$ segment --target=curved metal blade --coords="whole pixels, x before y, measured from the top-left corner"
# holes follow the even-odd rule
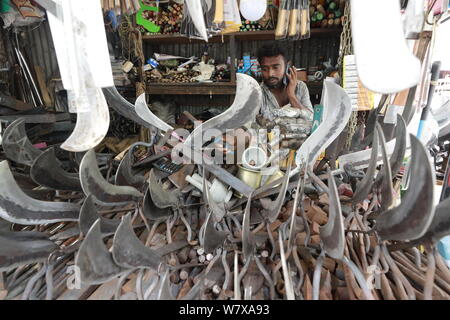
[[[137,115],[134,105],[129,102],[117,91],[116,87],[106,87],[108,88],[103,88],[103,92],[108,103],[110,107],[124,117],[133,121],[140,125],[150,129],[155,127],[153,125],[145,121]]]
[[[32,225],[53,223],[63,221],[77,221],[80,207],[72,203],[58,202],[52,202],[42,201],[31,198],[24,193],[17,184],[6,160],[0,163],[0,217],[10,222],[26,225]]]
[[[250,225],[251,199],[251,195],[248,199],[246,207],[244,213],[242,228],[242,246],[244,261],[247,261],[252,255],[254,251],[255,243],[253,234],[250,231]]]
[[[203,223],[206,223],[204,241],[204,248],[205,252],[212,252],[218,247],[222,245],[227,235],[227,233],[222,231],[218,231],[214,226],[214,219],[212,219],[212,213],[210,212],[207,217],[206,221]]]
[[[27,231],[16,232],[8,231],[0,231],[0,271],[7,271],[23,265],[45,261],[51,253],[58,249],[57,245],[48,239],[47,235],[41,232]]]
[[[73,174],[62,169],[61,164],[56,157],[54,147],[50,147],[36,158],[30,170],[30,175],[34,182],[42,186],[53,189],[58,190],[78,191],[82,191],[81,185],[78,174]]]
[[[254,121],[256,116],[259,111],[262,100],[262,92],[260,86],[257,81],[250,76],[238,73],[236,81],[236,93],[234,102],[228,109],[219,115],[208,120],[197,127],[194,130],[188,137],[184,143],[184,145],[188,149],[193,148],[197,149],[198,146],[194,146],[197,142],[197,140],[201,140],[205,131],[212,129],[223,133],[228,129],[233,129]]]
[[[101,142],[106,135],[109,127],[110,120],[109,109],[101,89],[97,88],[96,91],[96,103],[89,112],[77,112],[77,119],[75,127],[72,133],[68,138],[61,146],[62,149],[74,152],[79,152],[88,150],[93,148]]]
[[[32,162],[43,152],[33,146],[26,135],[25,126],[25,121],[19,118],[10,124],[5,130],[2,137],[2,143],[3,149],[7,158],[21,164],[30,166],[34,163]]]
[[[88,232],[79,249],[75,259],[75,265],[79,268],[81,281],[86,284],[100,284],[110,280],[129,270],[119,267],[114,261],[111,254],[103,242],[102,237],[103,237],[100,228],[100,219],[98,219],[92,226]]]
[[[135,109],[137,115],[146,122],[152,124],[156,127],[165,132],[174,129],[173,127],[169,125],[159,118],[154,114],[152,112],[148,107],[145,98],[145,93],[143,93],[136,99],[135,106],[134,105]]]
[[[323,243],[323,247],[326,253],[331,257],[340,260],[344,257],[345,242],[344,225],[338,193],[335,181],[330,170],[328,168],[328,170],[329,204],[329,214],[327,223],[322,227],[320,227],[320,236]]]
[[[112,255],[114,260],[117,265],[127,268],[148,268],[156,270],[159,268],[162,263],[162,257],[154,250],[147,247],[137,238],[131,225],[131,215],[129,214],[121,218],[122,220],[113,238]]]
[[[175,300],[171,292],[170,285],[170,283],[169,270],[166,270],[160,282],[161,283],[157,294],[157,300]]]
[[[426,240],[430,240],[432,243],[436,243],[444,237],[450,234],[450,196],[437,205],[435,209],[434,215],[431,223],[427,231],[424,236],[414,242],[420,243],[424,243]]]
[[[434,215],[433,200],[435,177],[424,146],[414,135],[410,135],[412,152],[410,169],[410,187],[402,198],[400,205],[381,214],[376,221],[375,228],[382,240],[413,240],[422,236],[426,231],[430,225]]]
[[[380,142],[383,160],[383,178],[381,182],[381,194],[382,198],[381,203],[381,210],[384,211],[388,209],[392,204],[393,200],[393,195],[394,191],[392,183],[392,176],[390,164],[387,153],[386,147],[386,143],[382,128],[380,124],[376,122],[376,127],[377,135],[379,135]]]
[[[181,193],[178,189],[174,191],[169,192],[162,187],[158,181],[154,173],[154,168],[150,172],[148,181],[149,185],[149,189],[152,201],[157,207],[161,209],[171,207],[176,207],[179,202],[179,197]]]
[[[143,204],[143,211],[144,215],[147,219],[154,220],[158,220],[166,218],[171,215],[171,211],[170,208],[160,208],[155,205],[152,199],[149,188],[147,190],[144,197]]]
[[[295,160],[298,167],[290,173],[292,175],[296,174],[300,169],[302,163],[307,163],[307,166],[311,169],[322,150],[325,150],[337,137],[344,129],[351,115],[351,102],[349,97],[343,88],[334,83],[325,80],[324,85],[325,90],[324,107],[326,111],[326,118],[319,126],[306,140],[297,151]]]
[[[95,202],[106,205],[112,203],[122,203],[136,200],[143,197],[142,193],[130,186],[116,186],[107,182],[100,172],[94,150],[90,149],[84,156],[80,165],[80,179],[83,191],[87,196],[93,194]]]
[[[132,186],[139,189],[145,184],[145,177],[142,175],[135,174],[132,169],[133,159],[133,151],[136,146],[144,145],[148,146],[150,144],[134,143],[130,148],[120,163],[115,176],[115,184],[125,186],[125,185]]]
[[[100,218],[100,226],[101,232],[104,236],[114,234],[116,231],[121,221],[117,219],[108,219],[101,217],[96,208],[91,194],[85,200],[80,210],[79,223],[79,227],[82,234],[86,235],[93,224]]]
[[[281,186],[280,191],[276,199],[269,204],[266,208],[266,217],[270,223],[273,223],[277,218],[280,212],[282,206],[284,202],[289,180],[290,179],[291,165],[289,164]]]
[[[352,199],[352,204],[356,204],[365,199],[369,193],[373,185],[373,179],[377,165],[378,152],[379,140],[379,136],[376,132],[378,131],[376,127],[375,134],[373,140],[372,148],[369,166],[364,177],[358,184],[354,195]]]
[[[389,160],[392,175],[395,176],[403,163],[404,157],[406,152],[407,138],[407,129],[406,124],[403,118],[400,114],[397,114],[397,125],[395,131],[396,134],[395,139],[395,144],[394,149],[391,156]],[[379,171],[376,178],[376,184],[382,179],[384,175],[384,171]],[[387,151],[387,144],[386,149]]]

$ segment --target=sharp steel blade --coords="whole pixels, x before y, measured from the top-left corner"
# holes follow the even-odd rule
[[[121,115],[128,119],[129,119],[140,125],[150,129],[155,127],[152,124],[145,121],[137,115],[134,105],[129,102],[121,96],[121,94],[117,91],[116,87],[108,87],[103,89],[104,95],[110,107],[112,108]]]
[[[421,239],[422,241],[417,242],[421,243],[425,242],[425,240],[429,240],[434,243],[438,242],[440,240],[444,237],[450,234],[450,197],[444,200],[435,208],[435,212],[431,223],[426,233]]]
[[[120,163],[115,176],[115,185],[125,185],[132,186],[138,189],[142,188],[146,181],[144,175],[135,174],[132,169],[133,159],[132,161],[133,155],[133,151],[136,146],[143,145],[142,143],[134,143],[130,148]],[[147,145],[149,144],[144,144]]]
[[[121,275],[128,270],[117,265],[114,261],[111,254],[103,242],[100,227],[100,219],[98,219],[92,226],[88,232],[79,249],[75,259],[75,265],[79,268],[81,281],[86,284],[101,284]]]
[[[151,124],[163,131],[166,132],[170,130],[173,130],[174,128],[163,121],[153,114],[151,110],[149,109],[145,100],[145,93],[143,93],[136,99],[135,106],[134,105],[135,109],[137,115],[146,122]]]
[[[58,249],[58,246],[48,239],[47,235],[43,233],[31,231],[14,232],[3,230],[0,233],[0,272],[13,269],[23,265],[45,261],[52,252]]]
[[[116,186],[106,181],[99,169],[94,150],[90,149],[84,156],[80,164],[80,179],[83,191],[87,196],[93,194],[95,202],[106,205],[110,203],[126,203],[143,197],[143,194],[133,187],[127,186]]]
[[[148,181],[151,198],[156,207],[163,209],[163,208],[174,207],[178,206],[180,193],[178,189],[172,192],[167,192],[167,190],[164,190],[158,181],[154,173],[154,168],[150,172]]]
[[[400,205],[381,214],[376,221],[375,228],[382,240],[413,240],[422,236],[426,231],[430,225],[434,214],[433,199],[435,180],[434,173],[431,166],[426,149],[422,144],[414,135],[410,135],[412,152],[410,171],[411,173],[409,188],[403,197]]]
[[[242,248],[243,252],[244,260],[245,261],[251,257],[253,253],[255,245],[253,234],[250,231],[250,223],[251,195],[248,199],[244,214],[243,222],[242,227]]]
[[[192,148],[198,149],[202,146],[195,146],[197,140],[201,140],[204,132],[211,129],[223,133],[228,129],[234,129],[254,121],[262,103],[262,91],[257,81],[250,76],[238,73],[236,81],[236,93],[234,102],[228,109],[219,115],[210,119],[194,129],[194,130],[188,137],[184,143],[185,147],[189,150]]]
[[[118,265],[125,268],[148,268],[158,270],[159,266],[163,264],[161,256],[154,250],[147,247],[137,238],[131,225],[131,214],[128,214],[122,218],[122,220],[114,236],[113,240],[112,255],[115,262]]]
[[[388,209],[391,205],[393,201],[393,194],[394,192],[392,182],[392,176],[391,169],[387,154],[385,138],[380,124],[377,121],[376,126],[376,131],[379,136],[382,154],[383,160],[383,166],[384,178],[382,179],[381,192],[382,199],[381,202],[381,210],[384,211]]]
[[[64,221],[77,221],[79,214],[79,206],[72,203],[42,201],[31,198],[24,193],[17,184],[6,160],[0,163],[0,217],[10,222],[26,225],[46,224]]]
[[[79,223],[79,228],[83,235],[86,235],[89,230],[94,223],[100,218],[100,226],[101,232],[104,236],[114,234],[116,230],[120,223],[120,220],[116,219],[108,219],[100,216],[96,208],[91,194],[85,200],[80,210]]]
[[[3,149],[8,159],[12,160],[18,163],[30,166],[34,163],[32,162],[43,152],[33,146],[26,135],[25,126],[25,121],[20,118],[10,124],[5,130],[2,137],[2,143]]]
[[[218,247],[222,245],[224,241],[227,236],[227,233],[222,231],[218,231],[214,226],[214,219],[212,219],[212,213],[210,212],[207,217],[206,222],[205,220],[206,225],[204,235],[204,248],[205,252],[212,252]]]
[[[57,190],[78,191],[82,191],[81,185],[78,174],[68,172],[62,169],[60,161],[56,157],[54,147],[50,147],[36,158],[30,170],[30,175],[34,182],[45,187]]]
[[[342,259],[344,255],[345,241],[344,226],[340,202],[336,185],[334,178],[330,170],[328,170],[329,203],[330,201],[328,222],[322,227],[320,227],[320,236],[323,243],[323,247],[326,253],[331,257],[338,260]]]
[[[290,177],[290,171],[291,165],[289,164],[288,168],[284,177],[283,176],[283,181],[281,187],[280,186],[280,191],[276,199],[267,206],[267,216],[266,216],[269,222],[272,223],[276,220],[280,212],[282,206],[284,202],[287,189]]]
[[[402,116],[398,113],[397,117],[396,136],[396,140],[394,150],[390,159],[391,172],[395,176],[403,163],[406,151],[407,139],[407,130],[406,123]]]
[[[203,39],[204,41],[208,42],[208,38],[205,24],[204,15],[201,2],[200,0],[185,0],[185,5],[187,6],[188,12],[198,32]]]
[[[297,169],[292,171],[291,176],[297,173],[302,163],[307,163],[311,169],[321,151],[326,149],[337,137],[345,127],[351,115],[351,101],[344,89],[336,84],[325,80],[324,85],[325,91],[324,108],[326,110],[326,118],[319,126],[306,140],[297,151],[296,159]]]
[[[109,109],[101,89],[97,88],[96,91],[96,104],[92,106],[89,112],[77,112],[77,118],[75,127],[72,133],[66,141],[61,146],[62,149],[74,152],[79,152],[88,150],[93,148],[101,142],[106,135],[109,127],[110,121]]]
[[[170,208],[160,208],[155,205],[152,199],[149,188],[147,190],[144,197],[143,210],[144,215],[147,219],[152,220],[160,220],[166,218],[171,215],[171,211]]]
[[[373,185],[373,179],[377,165],[378,152],[379,142],[379,135],[375,133],[372,146],[371,156],[368,169],[367,168],[366,174],[362,180],[357,184],[357,188],[354,195],[352,199],[352,204],[356,204],[365,199],[369,193]]]

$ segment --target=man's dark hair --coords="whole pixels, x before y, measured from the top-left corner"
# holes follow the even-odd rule
[[[268,44],[263,46],[258,49],[257,57],[260,64],[262,63],[263,58],[268,57],[274,57],[280,55],[284,58],[284,59],[286,63],[286,53],[284,49],[285,48],[283,48],[277,44],[273,43],[274,44]]]

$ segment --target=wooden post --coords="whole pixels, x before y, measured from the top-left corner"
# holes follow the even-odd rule
[[[231,35],[230,36],[230,41],[229,39],[230,45],[230,52],[231,63],[230,67],[231,77],[231,81],[234,85],[236,82],[236,70],[235,66],[236,54],[235,35],[233,34]]]

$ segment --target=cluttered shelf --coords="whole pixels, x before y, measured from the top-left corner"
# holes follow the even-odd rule
[[[260,31],[236,32],[221,35],[214,36],[209,39],[210,42],[221,42],[226,40],[230,36],[234,36],[238,40],[275,40],[275,34],[274,30],[264,30]],[[146,42],[151,42],[166,43],[170,42],[175,43],[180,43],[203,42],[203,40],[193,39],[188,38],[179,34],[155,34],[153,35],[146,35],[142,36],[142,40]],[[342,32],[342,28],[311,28],[311,36],[318,37],[333,36],[337,36]]]
[[[234,95],[236,87],[234,83],[228,82],[217,82],[209,83],[203,82],[201,83],[147,83],[146,88],[146,92],[149,94],[160,94],[183,95]],[[307,85],[311,94],[320,94],[322,89],[322,82],[308,82]]]

